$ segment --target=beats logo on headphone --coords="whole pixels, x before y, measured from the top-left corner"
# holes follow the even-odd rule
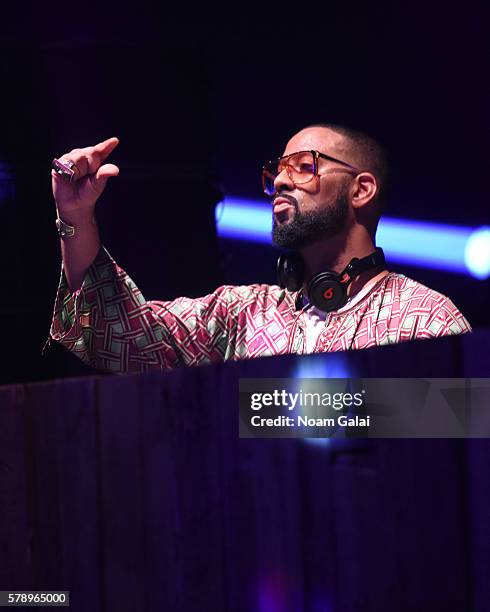
[[[341,273],[330,271],[321,272],[314,275],[309,281],[307,287],[308,298],[312,304],[320,310],[327,312],[337,310],[347,303],[347,289],[351,282],[361,273],[385,264],[385,257],[381,248],[376,248],[375,252],[361,259],[353,258]],[[291,291],[299,291],[303,286],[305,279],[305,268],[302,256],[296,252],[290,252],[281,255],[278,260],[277,269],[278,285]]]

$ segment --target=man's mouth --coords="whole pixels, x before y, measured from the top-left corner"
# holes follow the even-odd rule
[[[273,205],[273,211],[275,219],[278,223],[282,223],[289,220],[293,216],[295,209],[294,205],[286,199],[278,197],[274,200]]]

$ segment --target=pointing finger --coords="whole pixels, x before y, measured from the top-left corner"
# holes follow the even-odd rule
[[[101,161],[107,158],[117,146],[119,143],[119,138],[113,137],[95,145],[94,150],[96,153],[100,155]]]

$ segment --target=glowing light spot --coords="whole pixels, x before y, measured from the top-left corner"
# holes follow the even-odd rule
[[[490,227],[482,227],[472,232],[466,243],[464,257],[467,268],[474,277],[481,279],[486,279],[490,277]]]

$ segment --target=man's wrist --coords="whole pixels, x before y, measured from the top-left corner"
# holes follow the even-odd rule
[[[96,222],[93,210],[87,216],[87,212],[80,213],[79,211],[61,214],[58,208],[57,210],[56,227],[60,238],[65,239],[74,237],[79,231],[83,231],[83,227],[95,226]]]
[[[56,206],[56,216],[62,219],[67,223],[74,225],[78,225],[89,224],[93,223],[95,216],[95,207],[88,208],[90,209],[74,208],[64,209]]]
[[[96,221],[95,217],[94,210],[86,211],[72,211],[74,210],[67,211],[63,211],[57,208],[56,213],[57,218],[61,219],[65,223],[71,226],[77,227],[81,227],[89,225],[95,225]]]

